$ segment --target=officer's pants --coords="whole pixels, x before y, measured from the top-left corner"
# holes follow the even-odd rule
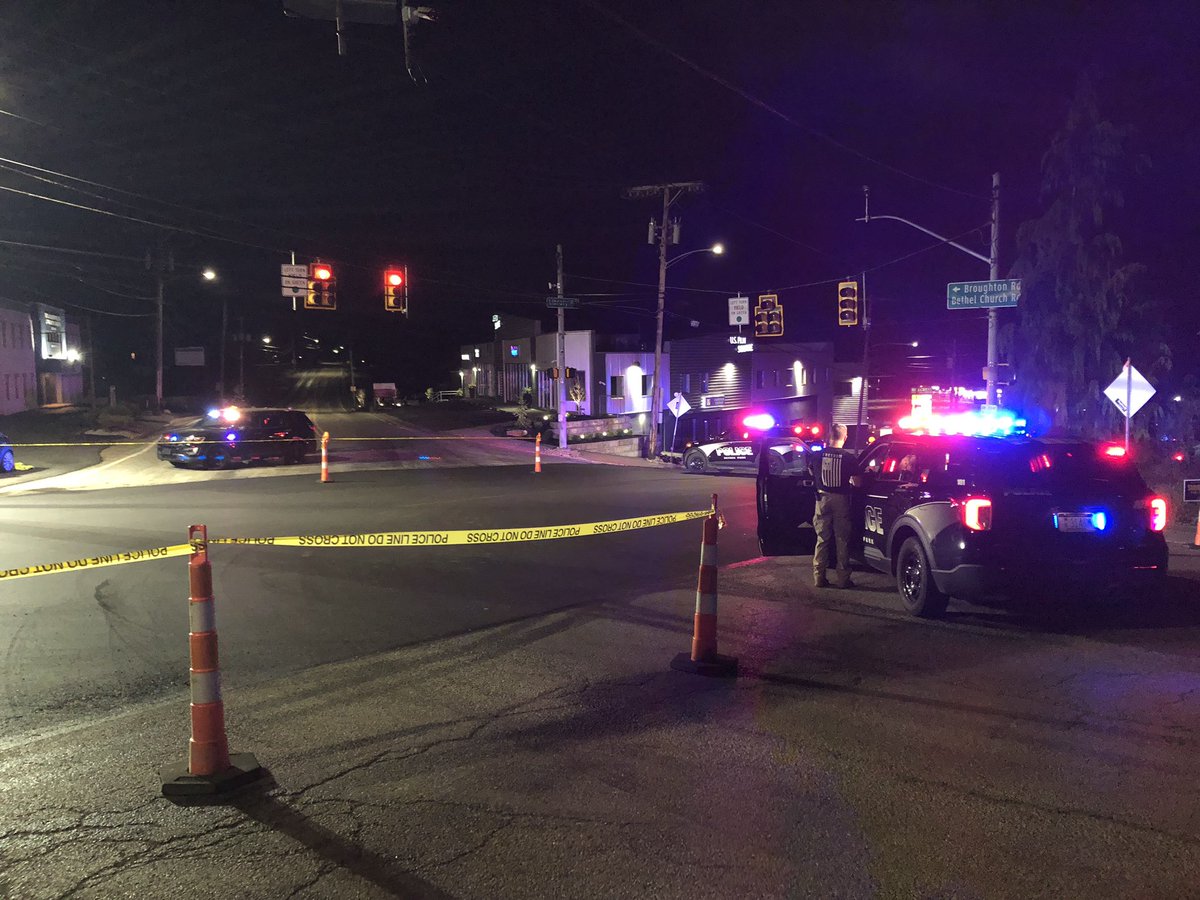
[[[849,545],[852,532],[851,509],[851,498],[849,494],[818,492],[813,523],[816,534],[816,544],[813,559],[814,579],[818,584],[825,579],[827,569],[831,562],[830,556],[836,543],[836,580],[839,585],[849,584]]]

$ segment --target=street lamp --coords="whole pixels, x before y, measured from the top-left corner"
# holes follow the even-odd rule
[[[722,255],[725,249],[721,243],[685,252],[670,259],[666,258],[666,243],[664,239],[660,245],[660,265],[657,301],[656,334],[649,439],[647,457],[653,459],[657,453],[659,424],[662,406],[662,351],[666,282],[666,273],[669,267],[685,258],[698,253],[710,253],[717,256]]]

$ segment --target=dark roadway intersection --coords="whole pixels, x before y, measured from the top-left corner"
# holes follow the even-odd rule
[[[212,537],[255,537],[443,529],[530,528],[706,508],[715,489],[728,522],[720,537],[720,648],[741,661],[737,680],[707,679],[672,671],[669,660],[689,646],[701,526],[696,521],[603,536],[528,543],[385,549],[214,545],[211,553],[231,746],[256,753],[272,774],[265,786],[219,807],[177,808],[159,797],[158,767],[180,761],[187,743],[187,557],[18,580],[1,584],[0,891],[25,898],[195,895],[265,897],[878,897],[1189,896],[1200,872],[1199,795],[1193,775],[1200,742],[1200,555],[1176,541],[1170,592],[1100,618],[1072,618],[954,605],[943,622],[905,617],[887,577],[858,572],[854,591],[817,591],[808,584],[810,558],[757,558],[752,480],[685,476],[677,470],[559,463],[535,476],[525,464],[460,468],[340,470],[332,485],[285,469],[233,471],[179,485],[7,495],[0,518],[0,568],[184,542],[188,524],[205,523]]]

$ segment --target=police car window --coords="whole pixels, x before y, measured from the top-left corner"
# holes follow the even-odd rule
[[[886,458],[888,451],[888,444],[877,444],[865,453],[861,461],[861,470],[864,474],[877,475],[880,471]]]
[[[877,474],[880,481],[913,482],[918,481],[915,473],[917,454],[916,448],[911,444],[893,443],[890,448]]]

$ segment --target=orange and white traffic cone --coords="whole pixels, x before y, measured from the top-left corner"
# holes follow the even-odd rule
[[[535,474],[541,473],[541,441],[542,437],[541,433],[537,433],[535,440],[535,466],[534,470]]]
[[[223,793],[263,777],[265,772],[251,753],[230,754],[226,735],[219,669],[211,568],[207,553],[207,529],[202,524],[189,527],[189,540],[192,550],[189,566],[189,583],[191,731],[187,764],[165,769],[161,772],[163,794],[167,796]]]
[[[716,493],[712,497],[712,513],[703,520],[703,535],[696,598],[692,647],[691,653],[680,653],[672,660],[671,667],[678,670],[707,676],[728,677],[736,676],[738,667],[737,658],[717,654],[718,558],[717,546],[720,523]]]
[[[1196,532],[1194,537],[1193,548],[1200,549],[1200,513],[1198,513]]]
[[[330,438],[329,434],[326,430],[323,434],[321,442],[321,455],[320,478],[321,483],[329,483],[333,480],[329,473],[328,458],[328,445]]]

